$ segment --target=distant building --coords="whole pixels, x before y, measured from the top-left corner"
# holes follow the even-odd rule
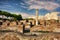
[[[45,20],[50,20],[50,13],[47,13],[45,16]]]
[[[45,16],[45,20],[48,20],[53,19],[58,20],[58,14],[60,13],[56,12],[50,12],[52,13],[47,13]]]
[[[51,19],[58,20],[58,16],[59,12],[50,12],[52,13],[48,13],[43,16],[38,16],[38,19],[41,20],[50,20]],[[36,19],[34,15],[33,17],[28,17],[31,18]]]

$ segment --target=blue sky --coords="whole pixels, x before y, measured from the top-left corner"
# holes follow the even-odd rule
[[[0,10],[6,11],[17,14],[21,14],[25,16],[24,17],[26,16],[27,17],[31,15],[34,16],[35,14],[35,10],[36,8],[39,9],[39,15],[45,15],[46,13],[53,12],[60,12],[60,0],[0,0]]]

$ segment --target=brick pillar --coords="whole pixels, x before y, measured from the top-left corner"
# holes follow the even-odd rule
[[[25,32],[25,24],[23,24],[23,35]]]

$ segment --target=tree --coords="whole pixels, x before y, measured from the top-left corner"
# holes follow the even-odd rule
[[[0,15],[2,15],[2,19],[3,19],[3,15],[4,15],[3,11],[0,10]]]
[[[2,12],[0,9],[0,16]]]
[[[2,15],[2,19],[4,15],[5,16],[8,18],[9,17],[13,17],[15,21],[16,20],[22,20],[22,16],[20,15],[12,14],[8,12],[4,11],[1,11],[0,9],[0,15]]]
[[[22,16],[20,14],[17,16],[17,20],[22,20]]]
[[[3,11],[3,16],[4,14],[7,18],[10,17],[11,14],[8,12]]]

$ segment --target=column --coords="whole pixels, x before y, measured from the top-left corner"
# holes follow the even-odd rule
[[[38,25],[38,9],[36,9],[36,25]]]

